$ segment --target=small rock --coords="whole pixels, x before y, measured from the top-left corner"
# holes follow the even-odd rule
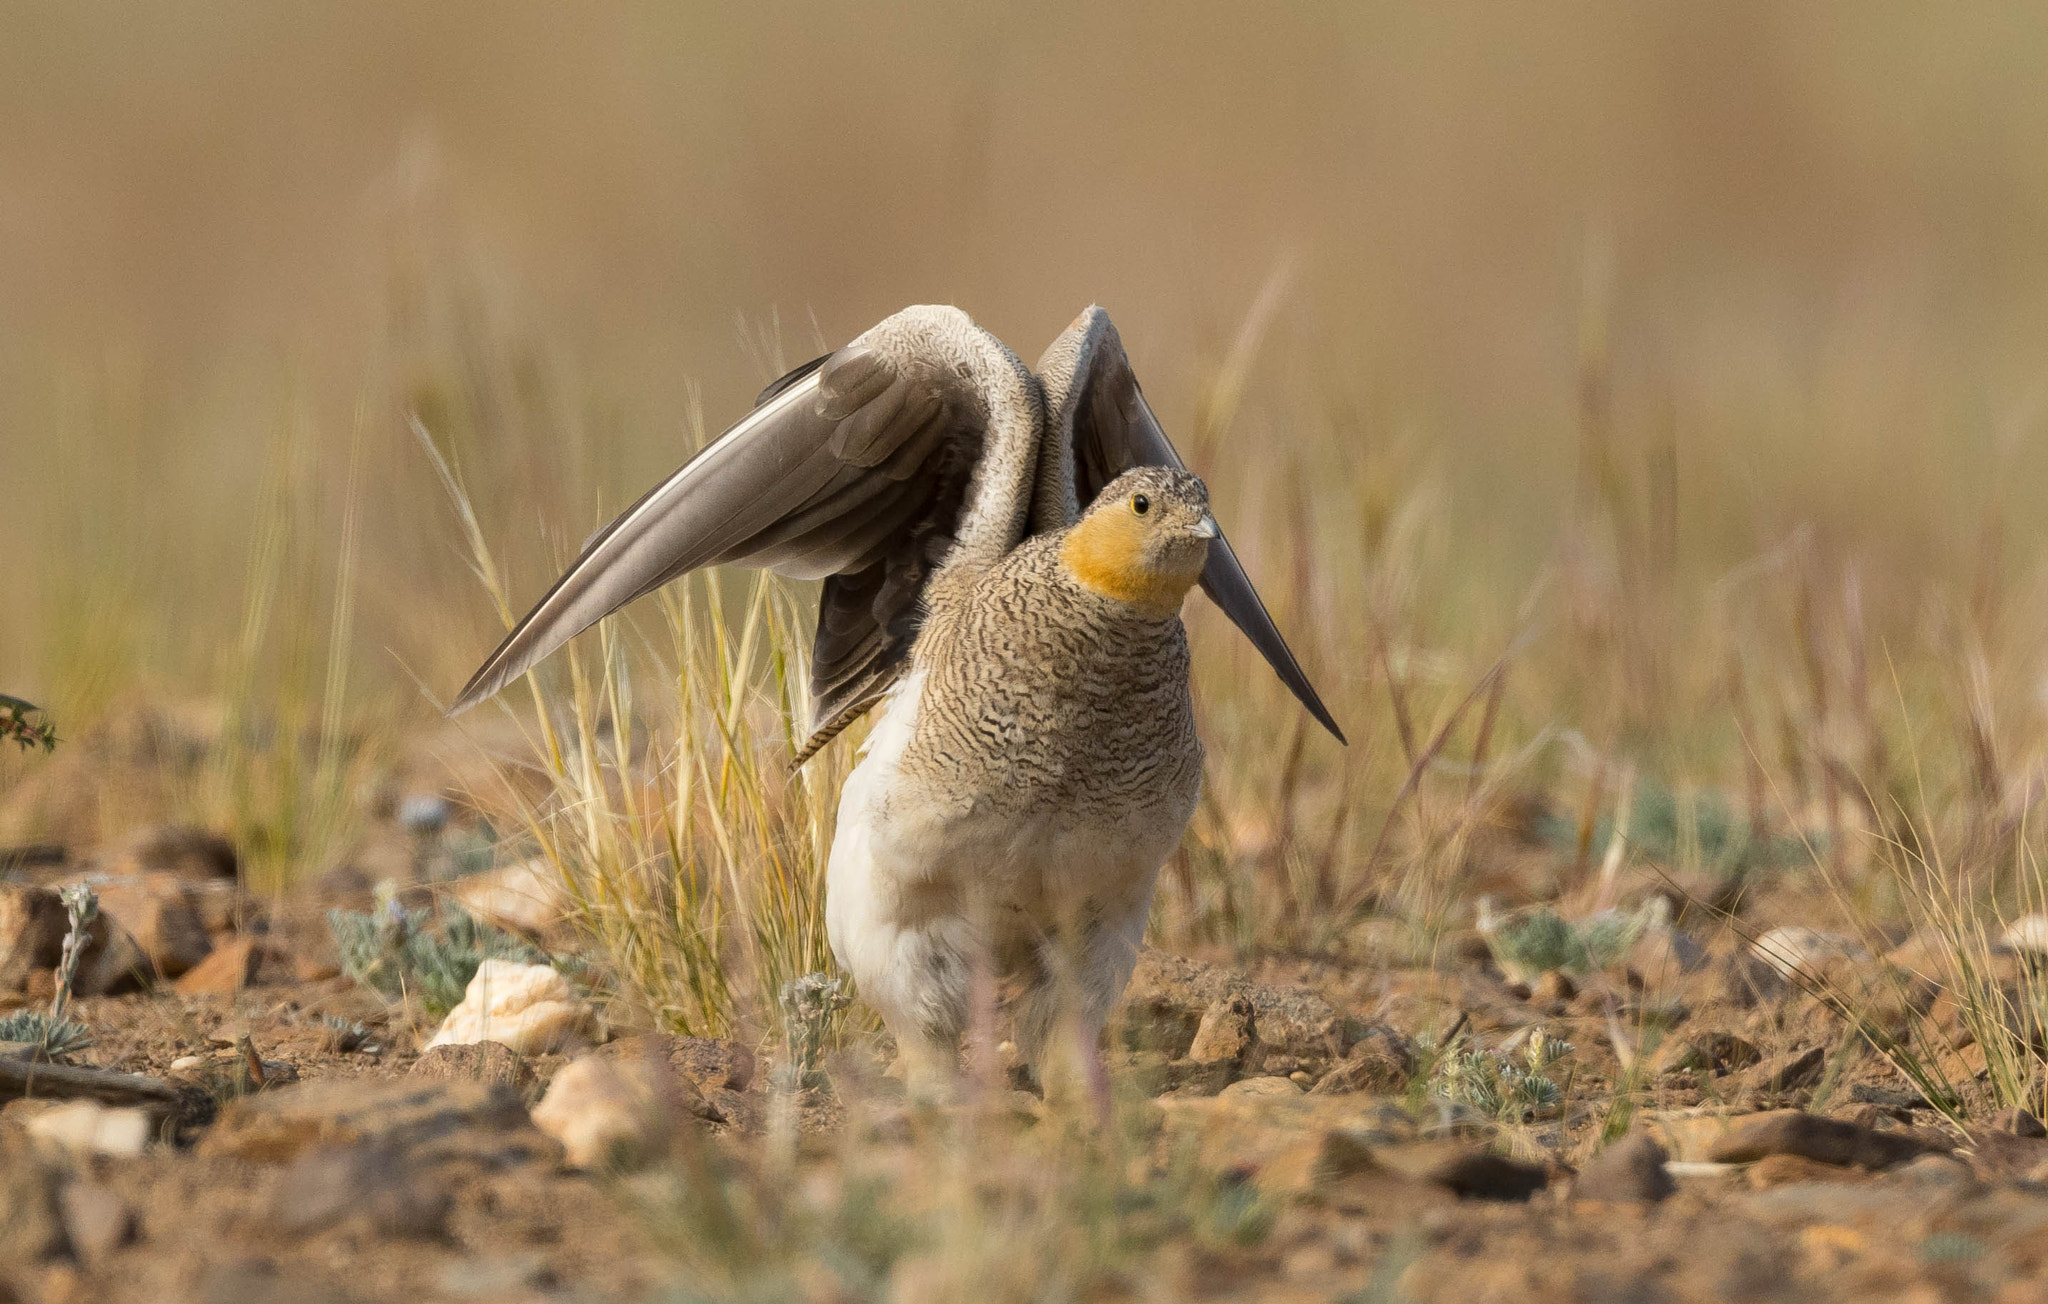
[[[178,994],[233,996],[246,987],[289,980],[294,976],[292,958],[286,953],[255,936],[242,935],[228,938],[212,950],[203,961],[175,981],[172,986]]]
[[[87,941],[80,958],[72,989],[74,995],[83,997],[120,994],[140,990],[152,984],[156,977],[154,966],[135,940],[118,921],[103,913],[94,918],[87,931]]]
[[[1583,1169],[1573,1184],[1573,1198],[1620,1203],[1658,1203],[1673,1193],[1676,1185],[1664,1168],[1669,1154],[1654,1138],[1640,1131],[1633,1131],[1599,1152]]]
[[[1943,1147],[1907,1133],[1883,1132],[1798,1110],[1774,1110],[1735,1118],[1708,1150],[1707,1159],[1717,1163],[1750,1163],[1775,1154],[1794,1155],[1833,1165],[1883,1169],[1927,1153],[1938,1152]]]
[[[1254,1096],[1294,1096],[1302,1094],[1302,1088],[1287,1077],[1262,1076],[1243,1079],[1227,1086],[1219,1093],[1222,1097],[1231,1099]]]
[[[1330,1068],[1311,1090],[1319,1095],[1398,1092],[1405,1088],[1414,1071],[1412,1049],[1400,1034],[1386,1025],[1372,1025],[1354,1042],[1345,1058]]]
[[[159,870],[139,875],[112,879],[94,885],[103,911],[126,929],[163,978],[177,978],[203,961],[214,946],[184,878]]]
[[[425,1049],[490,1040],[500,1042],[520,1054],[551,1053],[584,1040],[594,1021],[594,1011],[553,967],[494,958],[483,961],[456,1008],[451,1010]]]
[[[1903,1089],[1870,1083],[1857,1083],[1850,1088],[1850,1100],[1854,1103],[1874,1105],[1886,1110],[1901,1113],[1932,1108],[1924,1095],[1916,1089]]]
[[[1287,1071],[1300,1068],[1313,1072],[1348,1051],[1357,1023],[1339,1016],[1327,1000],[1306,987],[1256,983],[1235,972],[1152,949],[1142,951],[1124,997],[1119,1019],[1126,1049],[1163,1051],[1173,1061],[1186,1057],[1206,1015],[1216,1003],[1241,995],[1252,1003],[1251,1041],[1240,1062],[1246,1072],[1272,1073],[1277,1062],[1291,1057],[1295,1062]]]
[[[273,1163],[286,1162],[311,1149],[367,1144],[388,1148],[420,1163],[441,1155],[481,1154],[494,1168],[558,1155],[556,1144],[533,1128],[519,1098],[506,1088],[461,1081],[423,1081],[407,1078],[383,1082],[328,1078],[237,1099],[199,1142],[198,1154]]]
[[[664,1149],[679,1115],[695,1114],[701,1102],[692,1085],[678,1075],[666,1074],[647,1060],[615,1060],[588,1054],[558,1071],[533,1115],[534,1124],[562,1143],[569,1165],[588,1170],[634,1170]]]
[[[29,1119],[26,1124],[27,1133],[38,1141],[77,1156],[100,1154],[120,1158],[140,1157],[156,1129],[147,1112],[133,1107],[109,1107],[90,1100],[71,1100],[52,1107]]]
[[[423,835],[437,833],[447,824],[452,812],[451,803],[438,793],[411,793],[402,798],[396,811],[398,822],[410,832]]]
[[[217,834],[189,826],[161,825],[136,830],[114,848],[95,857],[97,870],[112,875],[136,875],[154,872],[171,874],[197,882],[237,880],[239,871],[238,858],[232,843]]]
[[[1787,1053],[1757,1067],[1750,1075],[1750,1086],[1757,1091],[1774,1094],[1799,1090],[1819,1080],[1825,1066],[1825,1050],[1818,1046],[1804,1051]]]
[[[430,1080],[460,1080],[505,1087],[524,1097],[537,1083],[537,1076],[524,1057],[498,1041],[443,1045],[427,1050],[410,1068],[409,1075]]]
[[[2012,1107],[1996,1110],[1984,1119],[1983,1129],[2002,1132],[2025,1138],[2039,1138],[2048,1137],[2048,1128],[2031,1112],[2021,1108]]]
[[[1859,1126],[1877,1129],[1885,1122],[1895,1120],[1896,1114],[1874,1104],[1852,1102],[1831,1108],[1828,1112],[1828,1116]]]
[[[503,927],[531,934],[540,934],[561,920],[567,904],[560,872],[542,858],[538,857],[458,879],[450,889],[455,899],[472,914]]]
[[[175,1074],[181,1074],[190,1073],[199,1069],[205,1062],[200,1056],[192,1055],[186,1055],[175,1059],[168,1065],[168,1072]]]
[[[26,990],[32,973],[51,970],[58,964],[68,923],[64,907],[54,890],[18,884],[0,884],[0,989],[17,992]]]
[[[1225,1062],[1235,1064],[1240,1061],[1253,1040],[1254,1008],[1249,998],[1239,993],[1213,1001],[1203,1015],[1186,1057],[1198,1064]]]
[[[1867,953],[1853,938],[1801,926],[1783,926],[1771,930],[1755,941],[1752,952],[1787,980],[1818,980],[1833,961],[1868,959]]]
[[[442,1235],[454,1199],[450,1193],[411,1170],[400,1152],[378,1146],[360,1145],[312,1150],[300,1155],[275,1178],[265,1207],[269,1224],[288,1235],[309,1235],[346,1221],[359,1220],[377,1235],[432,1238]]]
[[[84,1179],[75,1179],[66,1184],[59,1193],[59,1206],[67,1237],[74,1252],[87,1267],[91,1267],[134,1238],[136,1227],[135,1211],[116,1194],[95,1182]]]

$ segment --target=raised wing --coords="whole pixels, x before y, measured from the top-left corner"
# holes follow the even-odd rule
[[[876,700],[899,672],[917,628],[919,595],[929,574],[951,549],[986,436],[992,400],[981,374],[953,363],[942,346],[921,355],[919,330],[940,323],[939,345],[956,344],[963,330],[982,334],[965,319],[913,308],[770,386],[751,412],[590,539],[576,560],[479,668],[451,707],[451,715],[481,702],[602,617],[692,569],[724,562],[769,567],[790,576],[824,580],[813,666],[814,750]]]
[[[1143,397],[1117,333],[1104,309],[1092,305],[1056,340],[1039,363],[1038,374],[1045,393],[1049,422],[1032,509],[1032,533],[1062,527],[1111,480],[1134,465],[1185,466]],[[1213,540],[1200,586],[1260,652],[1309,713],[1342,743],[1346,739],[1272,620],[1226,538]],[[1071,449],[1071,463],[1057,459]]]

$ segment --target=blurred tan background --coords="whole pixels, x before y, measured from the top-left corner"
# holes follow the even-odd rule
[[[1109,306],[1177,437],[1207,418],[1221,433],[1199,452],[1234,513],[1281,606],[1362,602],[1344,568],[1288,586],[1282,525],[1300,494],[1371,563],[1396,505],[1423,501],[1431,543],[1403,637],[1482,665],[1501,645],[1574,509],[1608,442],[1668,559],[1677,610],[1705,612],[1714,585],[1798,538],[1868,568],[1868,607],[1910,633],[1932,581],[2032,583],[2048,306],[2048,12],[2035,5],[1509,4],[787,5],[80,3],[9,8],[0,30],[0,686],[47,701],[72,728],[134,683],[209,692],[241,640],[330,627],[337,574],[353,577],[356,686],[420,708],[412,676],[446,694],[492,638],[493,618],[402,414],[417,407],[456,454],[522,599],[537,593],[557,555],[689,449],[694,410],[715,430],[770,376],[910,301],[957,301],[1030,358],[1091,299]],[[1263,285],[1279,293],[1239,403],[1198,416]],[[1360,649],[1306,631],[1307,658],[1330,680],[1362,682]],[[252,612],[251,583],[266,575],[278,609]]]

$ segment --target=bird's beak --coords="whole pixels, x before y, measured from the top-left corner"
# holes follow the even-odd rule
[[[1215,539],[1221,534],[1218,525],[1212,514],[1205,512],[1198,522],[1190,528],[1190,533],[1199,538],[1205,539]]]

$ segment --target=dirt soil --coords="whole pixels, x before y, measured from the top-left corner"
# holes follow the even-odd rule
[[[1649,934],[1602,972],[1511,982],[1476,935],[1450,938],[1428,959],[1268,960],[1235,968],[1152,951],[1142,961],[1108,1052],[1118,1092],[1125,1208],[1185,1162],[1203,1174],[1201,1214],[1127,1240],[1076,1277],[1039,1263],[1051,1296],[989,1284],[988,1298],[1315,1300],[2048,1300],[2048,1139],[2030,1117],[1978,1108],[1967,1131],[1946,1122],[1823,1002],[1757,959],[1740,935],[1686,926]],[[688,1188],[744,1180],[806,1191],[852,1191],[856,1172],[910,1190],[976,1134],[1000,1137],[978,1182],[1044,1165],[1079,1127],[1008,1084],[953,1112],[912,1109],[881,1070],[884,1048],[857,1046],[779,1116],[770,1047],[732,1048],[760,1068],[699,1085],[665,1152],[638,1175],[575,1170],[529,1112],[574,1055],[501,1056],[465,1069],[414,1072],[433,1022],[342,977],[322,915],[331,904],[368,904],[358,875],[239,905],[214,949],[254,938],[259,956],[216,992],[190,978],[74,1003],[95,1041],[75,1063],[197,1084],[217,1109],[213,1119],[159,1120],[140,1155],[56,1143],[38,1127],[58,1102],[24,1097],[0,1107],[0,1299],[47,1302],[739,1299],[704,1272]],[[928,1250],[904,1254],[863,1278],[835,1260],[798,1267],[749,1299],[974,1299]],[[1500,1065],[1541,1065],[1558,1094],[1525,1108],[1493,1107],[1428,1062],[1448,1035]],[[15,870],[16,880],[64,881],[90,862],[82,856]],[[1257,1210],[1218,1235],[1200,1229],[1221,1210]],[[675,1043],[678,1059],[728,1054],[717,1046]]]

